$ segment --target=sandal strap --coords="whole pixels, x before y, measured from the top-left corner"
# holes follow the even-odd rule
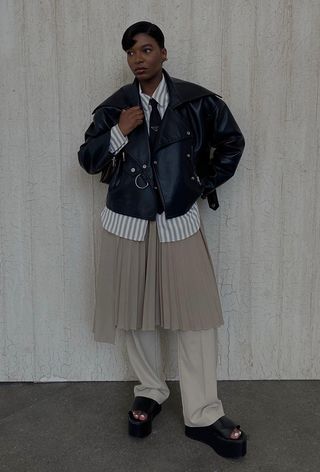
[[[238,423],[238,425],[228,417],[224,415],[220,418],[212,425],[224,438],[229,439],[230,439],[230,434],[234,428],[236,428],[240,429],[240,425]]]
[[[136,410],[140,410],[148,414],[152,413],[153,412],[155,408],[159,406],[159,403],[152,399],[147,397],[141,396],[136,396],[134,400],[133,404],[131,408],[131,411]]]

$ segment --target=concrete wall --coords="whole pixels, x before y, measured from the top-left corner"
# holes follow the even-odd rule
[[[156,22],[164,31],[169,58],[165,66],[171,75],[198,83],[222,95],[238,122],[246,138],[246,148],[235,177],[217,190],[221,207],[213,212],[202,199],[198,199],[216,272],[224,313],[225,325],[219,329],[219,379],[319,379],[320,317],[319,267],[320,263],[319,152],[319,79],[320,1],[233,0],[165,1],[42,0],[1,0],[1,158],[0,239],[1,261],[0,377],[1,381],[126,380],[136,379],[127,359],[122,338],[118,347],[94,341],[91,333],[94,295],[94,274],[99,252],[100,212],[104,205],[107,187],[99,182],[99,177],[86,174],[78,165],[77,152],[90,121],[93,108],[121,85],[133,80],[120,44],[123,32],[130,24],[142,19]],[[178,379],[175,336],[169,331],[162,339],[168,379]]]

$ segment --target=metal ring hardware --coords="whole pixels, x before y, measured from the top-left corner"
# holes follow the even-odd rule
[[[147,184],[143,187],[138,185],[137,180],[137,179],[141,174],[140,172],[135,178],[135,184],[138,188],[142,189],[146,188],[149,184],[147,181]]]

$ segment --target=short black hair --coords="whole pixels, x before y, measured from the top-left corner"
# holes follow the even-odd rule
[[[122,44],[122,48],[125,52],[134,45],[135,41],[133,38],[136,34],[142,33],[147,34],[155,39],[158,44],[160,48],[164,48],[164,36],[160,28],[156,25],[150,22],[146,21],[140,21],[133,24],[127,28],[123,35],[121,43]]]

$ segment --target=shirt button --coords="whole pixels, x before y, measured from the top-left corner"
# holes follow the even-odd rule
[[[135,168],[133,166],[131,169],[131,172],[135,172]]]
[[[145,164],[144,163],[142,167],[145,168],[148,166]]]
[[[154,160],[153,163],[156,164],[157,164],[157,160]]]

